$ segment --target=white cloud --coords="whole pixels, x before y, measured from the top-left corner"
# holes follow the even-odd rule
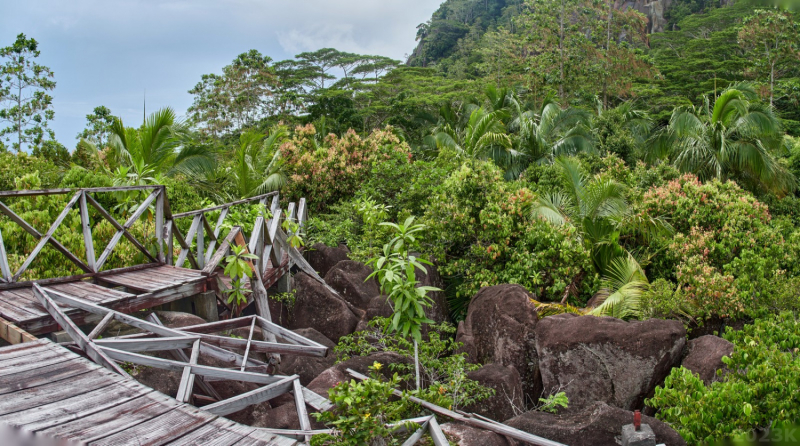
[[[188,92],[204,73],[218,72],[238,54],[254,48],[278,61],[298,53],[328,47],[364,54],[376,54],[401,59],[415,47],[416,25],[427,20],[442,0],[48,0],[22,1],[0,0],[0,46],[7,46],[21,32],[38,40],[42,54],[40,62],[54,69],[57,83],[54,94],[56,119],[53,125],[58,139],[69,146],[75,143],[72,138],[84,127],[83,116],[90,113],[95,106],[104,105],[130,122],[141,119],[141,97],[146,88],[148,110],[169,105],[182,114],[192,102]]]

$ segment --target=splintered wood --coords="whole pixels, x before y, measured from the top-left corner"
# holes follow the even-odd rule
[[[233,380],[259,384],[260,388],[203,406],[203,410],[212,415],[222,416],[237,412],[252,404],[260,404],[287,393],[293,393],[302,432],[310,432],[303,439],[310,439],[311,428],[306,409],[306,404],[318,410],[325,410],[331,406],[320,401],[325,399],[302,387],[297,375],[281,376],[245,371],[249,360],[233,352],[227,352],[240,358],[241,371],[198,364],[199,354],[204,351],[216,356],[223,347],[264,353],[289,352],[300,355],[326,356],[328,348],[257,316],[209,323],[175,329],[163,326],[153,314],[153,322],[139,319],[54,290],[47,290],[34,283],[34,295],[82,350],[94,361],[111,371],[124,376],[128,376],[116,363],[122,362],[181,372],[181,380],[176,398],[179,403],[192,401],[196,379],[201,388],[207,388],[207,380],[218,379]],[[99,327],[86,336],[58,306],[58,304],[76,308],[102,317]],[[139,335],[96,339],[111,319],[145,331]],[[250,327],[251,335],[247,340],[207,334],[246,326]],[[286,341],[287,343],[252,341],[252,330],[257,325],[263,331]],[[180,352],[173,361],[141,353],[153,351],[169,351]],[[216,392],[206,392],[212,395],[204,395],[203,400],[215,399]],[[188,357],[184,350],[190,351]]]

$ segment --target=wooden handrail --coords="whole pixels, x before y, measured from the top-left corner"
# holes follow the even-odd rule
[[[279,193],[277,191],[268,193],[256,196],[227,203],[207,208],[175,214],[173,215],[173,219],[181,218],[189,216],[193,216],[210,212],[230,207],[235,205],[242,204],[263,199],[271,196],[275,196]]]

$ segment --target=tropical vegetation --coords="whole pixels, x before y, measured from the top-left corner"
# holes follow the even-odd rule
[[[418,287],[418,273],[436,267],[454,322],[462,321],[480,288],[510,282],[531,291],[541,317],[567,312],[633,319],[659,318],[681,320],[691,336],[717,331],[736,345],[727,361],[731,372],[709,387],[685,369],[676,369],[648,403],[692,444],[796,421],[797,351],[800,274],[800,87],[800,12],[750,1],[674,0],[662,17],[644,16],[632,8],[613,9],[614,2],[566,0],[447,0],[418,31],[418,45],[406,62],[325,48],[276,62],[253,48],[235,57],[230,64],[187,84],[193,103],[182,120],[179,111],[164,107],[134,124],[103,105],[87,110],[86,127],[70,144],[51,133],[55,73],[36,62],[43,46],[23,34],[0,52],[0,189],[19,189],[165,184],[173,213],[279,190],[286,202],[306,197],[310,218],[297,245],[348,245],[350,258],[370,264],[381,287],[394,306],[391,318],[342,342],[341,356],[373,352],[375,338],[388,350],[415,359],[418,394],[457,406],[489,395],[463,377],[470,370],[454,347],[452,327],[431,327],[426,312],[434,288]],[[372,382],[340,384],[330,396],[342,403],[329,419],[343,430],[375,429],[383,436],[384,420],[403,413],[405,401],[389,403],[388,386],[412,379],[410,368],[388,375],[376,363]],[[9,208],[45,233],[66,202],[62,196],[9,201]],[[13,270],[38,242],[7,219],[0,219],[0,229]],[[78,273],[46,248],[22,279]],[[83,250],[78,216],[70,214],[54,236],[74,253]],[[102,195],[101,205],[123,217],[139,194]],[[144,260],[136,249],[122,247],[108,260],[109,267]],[[155,250],[151,214],[129,229]],[[110,239],[116,228],[96,222],[95,237]],[[234,270],[247,260],[237,253],[228,262]],[[364,398],[366,407],[347,402],[354,394]]]

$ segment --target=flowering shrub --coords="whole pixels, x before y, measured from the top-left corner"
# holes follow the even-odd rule
[[[329,397],[335,408],[329,411],[314,414],[317,420],[332,425],[337,433],[333,435],[320,435],[312,437],[312,445],[318,446],[353,445],[373,444],[376,440],[381,444],[399,444],[398,440],[393,438],[391,429],[385,425],[390,422],[399,420],[405,409],[405,400],[390,401],[394,390],[399,384],[400,378],[396,372],[390,381],[383,381],[380,372],[382,364],[376,362],[370,367],[371,377],[362,381],[351,380],[339,383],[329,390]]]
[[[372,166],[377,163],[396,162],[410,162],[410,149],[389,128],[374,131],[364,139],[351,129],[341,137],[331,134],[319,139],[314,126],[309,124],[303,127],[297,127],[292,137],[281,146],[281,154],[286,163],[287,174],[290,180],[284,192],[291,199],[307,198],[310,206],[316,209],[323,209],[353,194],[365,180]]]
[[[642,210],[654,215],[665,215],[677,232],[689,236],[693,230],[708,232],[712,235],[708,243],[708,259],[715,267],[720,268],[738,255],[742,249],[756,245],[763,246],[783,242],[781,238],[769,228],[771,217],[766,206],[758,201],[751,195],[732,182],[723,183],[716,180],[703,184],[694,175],[686,174],[662,186],[651,189],[644,194],[641,205]],[[659,269],[671,272],[684,255],[674,249],[677,245],[669,247],[672,252],[667,254],[668,262]]]
[[[779,283],[775,280],[787,265],[794,263],[781,231],[774,226],[768,208],[732,182],[713,181],[703,184],[696,177],[687,174],[647,191],[639,204],[641,212],[657,212],[667,217],[678,233],[671,239],[664,238],[653,241],[649,249],[657,254],[650,267],[651,277],[668,279],[677,283],[672,295],[660,288],[657,294],[650,293],[649,298],[665,300],[654,306],[663,305],[668,301],[682,302],[673,312],[688,308],[693,310],[691,315],[702,319],[710,317],[737,318],[747,314],[753,316],[759,314],[765,302],[778,309],[790,308],[790,300],[782,298],[770,299],[778,291]]]

